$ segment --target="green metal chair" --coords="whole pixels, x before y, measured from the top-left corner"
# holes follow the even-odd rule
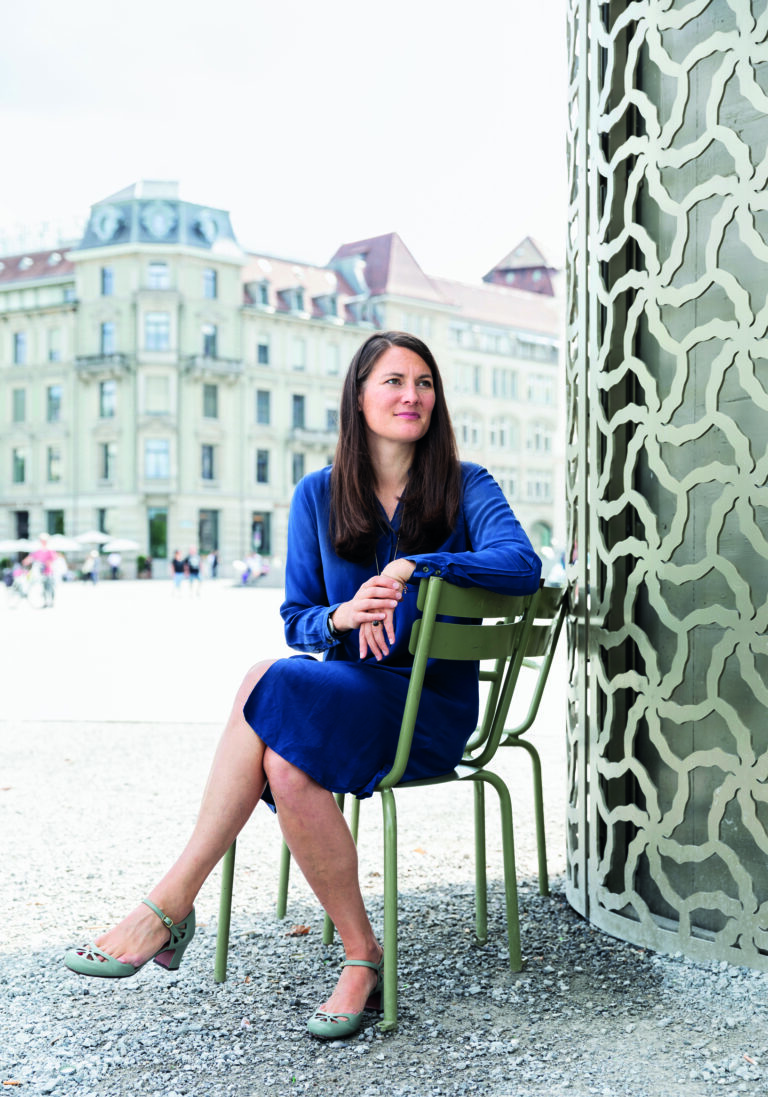
[[[539,594],[523,597],[502,596],[480,588],[459,588],[435,577],[419,584],[418,606],[423,616],[413,624],[409,649],[415,657],[402,718],[397,752],[391,770],[377,785],[383,812],[384,878],[384,982],[382,1031],[393,1030],[397,1024],[398,897],[397,862],[397,821],[394,789],[418,788],[455,781],[472,781],[476,796],[486,782],[495,788],[499,797],[510,969],[517,972],[522,968],[518,915],[511,798],[503,779],[487,768],[504,736],[504,725],[533,624],[533,606]],[[474,755],[449,773],[425,780],[401,782],[409,757],[427,663],[432,658],[492,663],[489,669],[482,669],[482,679],[490,684],[482,722],[472,738]],[[214,977],[217,982],[225,981],[236,847],[233,842],[223,861],[219,923]],[[479,942],[487,941],[487,893],[484,824],[479,835],[476,828],[476,937]],[[282,917],[285,912],[290,854],[283,848],[278,913]],[[356,839],[358,800],[353,800],[352,831]],[[327,921],[323,940],[331,940],[332,928]]]
[[[544,815],[541,760],[535,746],[523,737],[535,721],[556,650],[568,606],[568,587],[541,587],[535,602],[533,623],[528,636],[522,667],[536,675],[528,708],[518,724],[505,729],[499,745],[522,747],[530,755],[533,771],[534,805],[540,894],[549,895],[549,888]],[[484,791],[481,784],[476,791],[475,806],[476,812],[475,821],[479,842],[484,828]],[[483,739],[479,729],[466,746],[465,759],[471,762],[476,752],[483,749]],[[481,669],[481,681],[486,673]]]

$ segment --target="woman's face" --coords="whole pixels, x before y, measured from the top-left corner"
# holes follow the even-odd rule
[[[435,402],[435,393],[432,372],[420,356],[408,349],[394,346],[384,351],[363,384],[358,396],[358,405],[363,414],[369,437],[414,444],[428,431]]]

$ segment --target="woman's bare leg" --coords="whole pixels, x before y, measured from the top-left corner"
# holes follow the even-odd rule
[[[332,794],[294,766],[267,749],[264,759],[264,766],[277,807],[277,814],[286,843],[313,891],[333,921],[340,935],[347,958],[379,962],[382,952],[369,921],[359,885],[357,850],[346,822]],[[325,1012],[341,1014],[361,1012],[376,982],[376,975],[369,968],[345,967],[332,996],[324,1005]]]
[[[182,922],[191,909],[202,885],[247,821],[263,792],[266,781],[263,764],[264,744],[244,720],[243,707],[250,693],[272,662],[263,662],[251,668],[237,692],[230,715],[218,745],[203,795],[198,817],[191,836],[180,857],[147,896],[176,922]],[[115,959],[138,966],[157,951],[168,938],[168,931],[154,913],[142,903],[116,927],[96,940],[97,945]]]

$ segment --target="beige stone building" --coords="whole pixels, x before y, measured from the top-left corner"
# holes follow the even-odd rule
[[[140,553],[153,558],[153,575],[165,575],[173,549],[218,549],[223,572],[254,549],[282,559],[290,498],[298,478],[333,459],[341,379],[357,346],[375,328],[407,329],[428,341],[441,367],[463,458],[484,464],[493,472],[538,548],[564,543],[564,460],[560,304],[546,260],[528,239],[473,285],[426,275],[396,233],[342,245],[325,268],[242,251],[225,211],[180,200],[176,184],[144,182],[94,204],[83,238],[72,248],[3,257],[0,265],[0,540],[59,532],[73,536],[92,527],[139,543]]]

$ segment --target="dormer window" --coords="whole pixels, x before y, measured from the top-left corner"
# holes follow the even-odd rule
[[[34,261],[30,256],[25,256],[19,260],[18,265],[18,270],[27,270],[34,265]]]
[[[300,286],[295,286],[283,290],[279,292],[279,297],[284,308],[291,312],[305,312],[305,297],[304,288]]]
[[[321,313],[325,316],[335,317],[338,316],[338,299],[336,294],[324,294],[315,298],[314,301]]]

